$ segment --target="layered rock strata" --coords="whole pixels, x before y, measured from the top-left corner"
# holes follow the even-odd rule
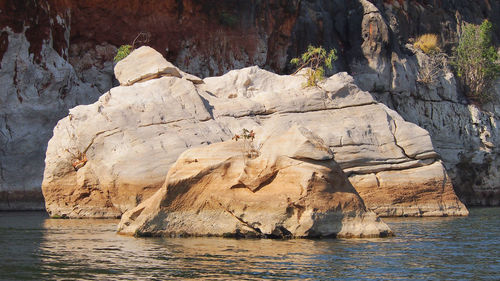
[[[290,237],[375,237],[391,235],[390,229],[371,212],[367,212],[361,199],[333,159],[333,154],[321,139],[302,127],[292,127],[289,131],[268,137],[260,143],[258,149],[250,149],[251,139],[237,141],[231,140],[206,146],[189,149],[183,153],[169,171],[165,183],[158,192],[135,208],[125,213],[118,227],[118,233],[141,236],[232,236],[281,238]]]
[[[441,3],[426,4],[418,1],[412,4],[395,1],[387,1],[383,3],[362,0],[362,7],[354,15],[362,13],[362,20],[354,20],[351,24],[356,24],[361,21],[361,28],[353,36],[361,39],[354,44],[362,47],[351,49],[350,69],[359,87],[374,94],[375,98],[395,110],[407,120],[421,126],[429,132],[436,151],[440,154],[455,189],[462,201],[470,205],[500,205],[500,164],[499,160],[500,152],[498,145],[500,141],[500,87],[490,90],[491,101],[481,105],[473,103],[464,96],[447,63],[448,59],[445,53],[429,56],[407,43],[411,36],[416,36],[429,32],[438,34],[441,48],[449,53],[458,40],[458,34],[462,24],[466,22],[478,24],[485,18],[498,23],[499,2],[471,1],[465,3],[445,1]],[[500,33],[498,27],[493,35],[496,39]]]
[[[40,189],[46,143],[57,120],[67,114],[67,108],[96,101],[100,94],[119,84],[113,78],[113,58],[119,45],[131,44],[140,32],[150,33],[149,43],[180,68],[202,77],[222,74],[232,69],[255,65],[281,73],[292,73],[290,59],[299,55],[311,44],[337,49],[340,57],[335,63],[333,72],[348,71],[362,88],[375,94],[377,99],[398,112],[408,121],[418,124],[429,132],[436,150],[440,153],[455,188],[462,200],[472,205],[500,205],[498,131],[499,109],[498,100],[481,107],[468,103],[459,89],[448,86],[456,84],[451,73],[441,75],[442,86],[432,86],[429,91],[417,84],[419,70],[426,65],[406,44],[421,34],[428,33],[439,34],[441,49],[451,55],[451,49],[458,39],[461,23],[468,22],[478,24],[487,18],[496,26],[500,26],[500,2],[487,0],[426,1],[422,0],[395,1],[383,0],[239,1],[209,1],[171,0],[162,1],[48,0],[30,1],[0,0],[0,53],[3,93],[0,117],[0,209],[42,208],[43,204]],[[34,102],[33,87],[42,94],[49,89],[63,98],[53,99],[54,94],[45,95],[44,101]],[[35,111],[20,109],[21,99],[30,101]],[[499,44],[500,28],[496,28],[493,40]],[[39,122],[35,133],[32,125]]]
[[[116,217],[136,206],[162,186],[166,174],[180,154],[188,148],[229,140],[244,128],[258,132],[263,137],[286,131],[294,124],[308,128],[322,138],[335,155],[335,159],[347,175],[356,180],[354,186],[362,196],[375,190],[381,194],[393,193],[396,188],[400,195],[378,197],[376,201],[367,200],[367,208],[376,210],[383,215],[466,215],[467,210],[454,194],[438,155],[434,150],[427,131],[405,121],[394,111],[375,101],[370,93],[361,91],[348,74],[340,73],[321,81],[318,87],[302,87],[306,79],[301,72],[294,76],[282,76],[254,67],[229,72],[223,76],[198,80],[188,75],[172,76],[152,75],[158,77],[130,85],[113,88],[92,105],[74,107],[68,116],[59,122],[47,149],[46,166],[42,188],[44,193],[47,209],[51,215],[74,217]],[[143,47],[118,64],[117,69],[130,68],[139,65],[134,59],[146,51],[153,53],[151,48]],[[363,180],[359,177],[379,176],[388,179],[399,176],[404,177],[391,183]],[[121,83],[144,75],[140,67],[137,72],[124,77],[117,75]],[[418,173],[416,182],[405,175],[419,168],[426,168],[430,173]],[[156,55],[159,60],[151,64],[165,65],[164,59]]]

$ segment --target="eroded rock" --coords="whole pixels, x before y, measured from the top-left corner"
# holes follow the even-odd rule
[[[268,237],[377,237],[391,234],[390,229],[371,212],[367,212],[361,199],[333,159],[333,154],[321,139],[302,127],[293,127],[285,133],[268,137],[259,144],[258,156],[249,159],[244,153],[247,148],[243,140],[237,141],[232,140],[203,147],[189,149],[182,154],[170,170],[162,188],[149,199],[124,214],[118,229],[119,233],[143,236],[177,236],[182,235]]]
[[[461,216],[468,215],[468,211],[463,206],[459,199],[454,195],[452,183],[439,160],[430,165],[415,168],[411,168],[400,171],[384,171],[376,173],[361,175],[351,175],[349,179],[364,200],[367,207],[382,216]],[[409,182],[412,188],[407,188]],[[441,188],[435,189],[440,184]]]
[[[436,178],[434,173],[443,173],[442,166],[434,150],[428,133],[414,124],[405,121],[394,111],[375,101],[370,93],[359,90],[347,73],[339,73],[322,81],[318,87],[302,87],[306,79],[303,75],[282,76],[254,67],[229,72],[223,76],[203,79],[203,85],[178,77],[163,77],[112,89],[92,105],[76,107],[57,125],[47,150],[46,167],[42,186],[48,212],[54,215],[73,217],[113,217],[133,208],[152,194],[163,184],[165,175],[181,153],[190,148],[228,140],[244,128],[255,131],[259,139],[285,132],[295,124],[307,128],[320,137],[333,152],[336,160],[348,176],[375,174],[389,171],[402,177],[396,184],[403,194],[411,194],[422,181],[426,183],[425,192],[429,195],[408,205],[405,200],[395,201],[384,194],[392,191],[393,184],[383,188],[376,183],[362,186],[382,194],[369,208],[392,205],[394,210],[383,209],[384,213],[403,215],[422,215],[414,210],[421,205],[439,206],[435,213],[441,215],[465,214],[466,210],[451,189],[442,190],[447,176]],[[406,176],[409,170],[425,166],[435,172],[421,175],[418,184]],[[71,165],[83,154],[87,160],[82,168],[76,169]],[[431,214],[433,209],[426,209],[426,213]],[[414,197],[402,197],[412,201]]]
[[[1,13],[0,28],[1,39],[0,46],[0,210],[43,210],[44,206],[42,193],[40,189],[44,167],[44,159],[48,140],[52,137],[53,129],[58,120],[66,116],[69,109],[77,105],[95,102],[100,94],[97,88],[80,80],[71,65],[67,62],[69,38],[65,35],[69,33],[70,14],[65,8],[43,1],[1,1],[0,6]]]
[[[116,78],[122,86],[129,86],[135,83],[145,81],[163,76],[167,76],[182,77],[176,67],[165,59],[164,59],[162,55],[146,45],[133,51],[125,58],[116,64],[114,69]]]

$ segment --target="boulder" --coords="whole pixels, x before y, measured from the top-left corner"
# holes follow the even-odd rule
[[[349,177],[392,172],[395,178],[402,176],[395,185],[379,185],[373,180],[370,185],[363,183],[364,190],[371,189],[381,195],[368,207],[381,211],[377,206],[392,206],[392,210],[384,209],[381,214],[416,215],[415,206],[440,206],[436,210],[426,209],[427,214],[451,215],[467,213],[465,206],[458,201],[452,189],[443,189],[447,177],[436,178],[436,174],[444,173],[427,131],[414,124],[407,122],[394,111],[374,100],[370,93],[360,90],[354,83],[353,78],[345,73],[336,74],[320,82],[318,87],[302,87],[307,78],[301,75],[279,75],[254,67],[231,71],[220,77],[205,78],[201,84],[187,79],[171,76],[113,88],[92,105],[74,107],[68,116],[59,122],[48,145],[44,178],[42,186],[48,212],[52,215],[72,217],[116,217],[138,205],[162,186],[165,176],[181,153],[190,148],[228,140],[244,128],[258,132],[258,138],[284,133],[295,124],[307,128],[320,137],[333,152],[336,161]],[[400,200],[392,200],[388,195],[396,185],[402,194],[411,194],[422,182],[426,183],[425,193],[429,196],[405,197]],[[425,167],[434,172],[428,174],[422,173],[418,182],[413,181],[407,176],[414,168]],[[411,200],[411,207],[406,203]]]
[[[122,86],[128,86],[137,82],[141,82],[160,77],[161,76],[169,76],[182,77],[176,67],[165,59],[162,55],[150,47],[144,46],[133,51],[125,58],[117,63],[114,69],[116,78]]]
[[[333,154],[321,139],[302,127],[295,126],[286,132],[278,135],[271,136],[254,145],[261,148],[248,153],[254,143],[253,139],[231,140],[202,147],[194,148],[184,151],[169,172],[162,188],[149,199],[124,214],[118,228],[119,233],[141,236],[206,236],[283,237],[375,237],[391,235],[390,229],[371,212],[367,212],[363,202],[345,176],[340,167],[333,159]]]

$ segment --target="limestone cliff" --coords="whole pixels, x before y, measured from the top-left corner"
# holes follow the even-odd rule
[[[486,0],[455,0],[451,1],[423,0],[315,0],[215,1],[191,0],[143,1],[93,0],[87,1],[65,0],[0,0],[0,77],[2,84],[0,111],[0,209],[40,208],[42,204],[40,191],[45,147],[56,121],[66,115],[69,107],[96,101],[99,95],[117,84],[114,79],[112,59],[117,46],[131,43],[140,31],[151,34],[149,44],[184,71],[203,77],[223,74],[230,70],[255,65],[280,73],[291,73],[289,60],[304,51],[308,44],[322,45],[327,48],[336,48],[340,55],[332,72],[345,71],[354,76],[359,87],[375,94],[376,98],[398,112],[408,121],[418,124],[429,131],[436,150],[441,156],[457,192],[463,201],[473,205],[499,205],[499,190],[498,135],[499,106],[498,101],[480,108],[469,104],[457,88],[452,74],[447,72],[439,78],[439,83],[428,88],[416,82],[419,70],[426,62],[406,43],[420,34],[431,32],[439,35],[443,50],[449,53],[457,38],[457,31],[463,21],[478,23],[487,18],[500,28],[500,1]],[[497,27],[494,40],[499,43],[500,31]]]
[[[1,62],[0,69],[0,210],[43,209],[43,199],[40,189],[44,167],[43,161],[48,141],[52,135],[52,130],[57,121],[67,115],[68,109],[80,104],[85,104],[95,100],[100,94],[97,88],[83,82],[79,79],[72,66],[67,60],[69,40],[70,10],[60,6],[66,1],[56,1],[50,4],[43,1],[0,1],[0,58]]]

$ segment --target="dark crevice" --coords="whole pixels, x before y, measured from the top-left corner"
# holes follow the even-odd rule
[[[271,176],[261,183],[260,184],[258,187],[253,190],[249,189],[254,193],[255,193],[262,189],[264,187],[272,183],[278,174],[278,173],[276,170]]]

